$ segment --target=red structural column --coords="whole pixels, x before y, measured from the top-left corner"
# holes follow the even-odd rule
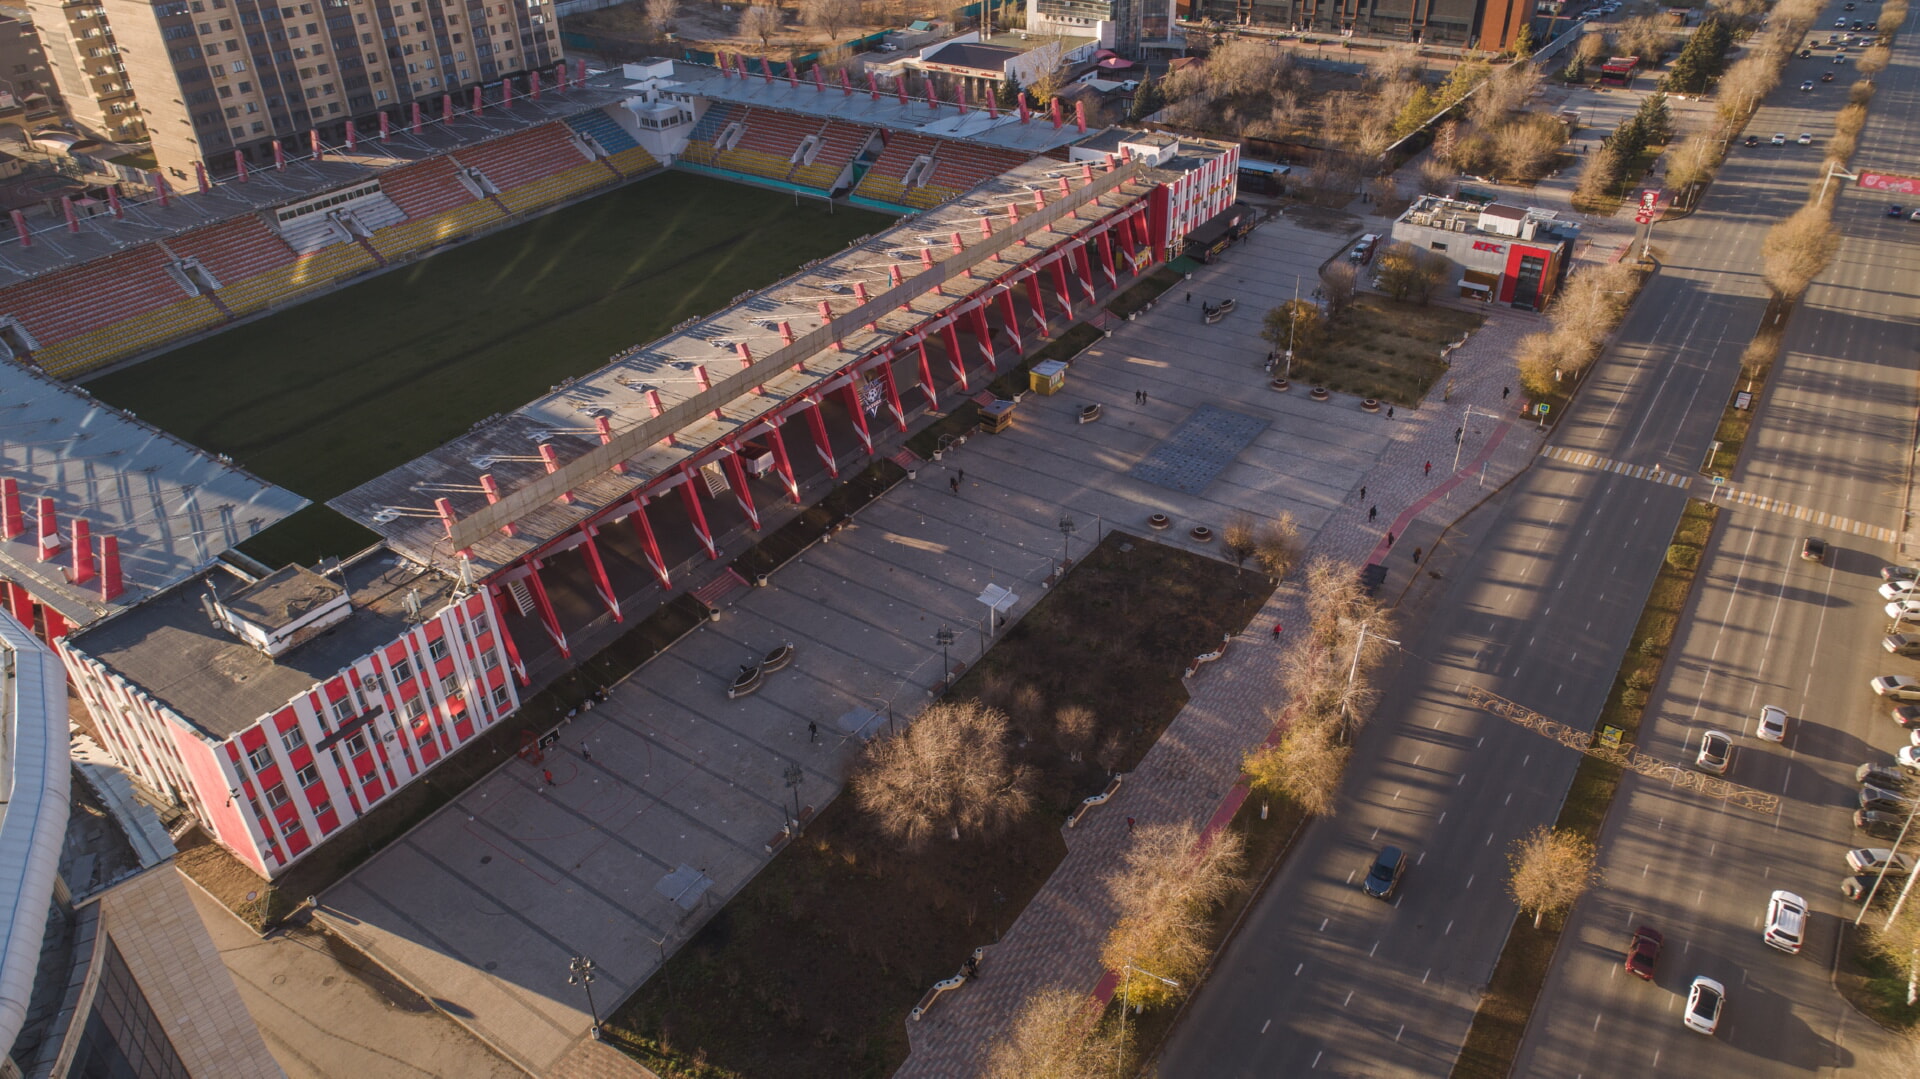
[[[916,342],[918,370],[921,388],[927,397],[929,408],[937,410],[939,406],[937,390],[932,378],[925,340],[924,336]]]
[[[524,663],[519,654],[516,643],[504,620],[501,616],[501,607],[498,596],[499,586],[489,586],[485,591],[490,610],[491,621],[507,654],[509,665],[513,668],[516,678],[522,686],[528,685],[530,680]]]
[[[526,579],[542,623],[564,658],[570,658],[571,651],[539,574],[541,563],[531,559],[528,563],[530,571]]]
[[[647,500],[636,492],[633,498],[633,510],[631,515],[647,561],[663,588],[671,590],[670,576],[646,512]]]
[[[850,377],[842,389],[845,395],[850,418],[864,450],[870,455],[874,452],[873,443],[866,419],[858,379]]]
[[[585,553],[596,588],[616,623],[624,622],[620,604],[595,541],[596,530],[590,526],[586,526],[583,531],[585,539],[581,546]]]
[[[956,382],[963,393],[969,391],[969,386],[956,326],[957,318],[951,318],[940,328]]]
[[[738,453],[729,453],[722,462],[734,495],[752,529],[756,531],[761,529],[760,518],[747,483],[747,478]]]
[[[904,416],[904,409],[898,391],[892,368],[892,359],[890,358],[878,368],[882,385],[884,398],[894,417],[897,428],[902,434],[908,429]]]
[[[1002,304],[1002,312],[1007,328],[1013,339],[1017,354],[1024,354],[1024,343],[1010,287],[1002,287],[998,294]],[[984,304],[974,308],[972,314],[982,341],[982,346],[986,353],[989,369],[998,372],[992,354],[993,350],[987,325]]]
[[[837,464],[821,410],[821,403],[816,399],[808,398],[811,407],[806,410],[807,421],[818,453],[825,465],[830,476],[837,479],[839,473]]]
[[[684,480],[679,486],[697,537],[706,551],[710,560],[718,558],[718,552],[704,513],[698,493],[695,489],[696,485],[704,483],[703,477],[694,470],[682,468]]]
[[[1064,316],[1070,323],[1073,318],[1071,293],[1066,271],[1069,252],[1063,252],[1051,263],[1058,299]]]
[[[33,607],[34,601],[27,589],[17,582],[9,581],[7,587],[10,613],[24,626],[31,630],[34,624]]]
[[[1025,280],[1027,295],[1043,338],[1050,335],[1047,314],[1040,282],[1038,270],[1026,274]]]
[[[1118,282],[1115,268],[1111,234],[1109,230],[1103,230],[1098,235],[1097,239],[1100,257],[1100,263],[1108,280],[1110,288],[1118,288]]]
[[[1097,291],[1093,281],[1092,270],[1092,253],[1088,244],[1084,241],[1075,246],[1076,269],[1089,303],[1095,303]]]
[[[768,441],[775,459],[775,467],[787,489],[790,498],[796,505],[800,505],[800,495],[797,482],[784,441],[780,423],[777,423],[768,430]]]

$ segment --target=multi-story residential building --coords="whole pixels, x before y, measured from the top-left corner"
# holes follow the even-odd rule
[[[30,108],[59,104],[58,89],[48,65],[44,50],[27,11],[20,7],[0,4],[0,92],[5,94],[0,104]]]
[[[145,137],[146,128],[111,26],[100,0],[27,0],[28,9],[52,76],[64,100],[70,117],[91,136],[110,140],[136,140]]]
[[[329,142],[338,142],[348,121],[407,110],[415,101],[436,112],[444,95],[459,95],[464,105],[471,88],[552,66],[563,57],[552,0],[312,0],[277,4],[260,0],[88,0],[68,6],[53,0],[30,0],[63,25],[67,62],[52,65],[69,99],[79,87],[95,94],[104,115],[122,101],[102,96],[110,83],[141,116],[160,164],[175,180],[190,176],[197,161],[216,172],[236,169],[236,155],[255,163],[272,161],[275,141],[297,151],[315,129]],[[115,137],[134,137],[135,132],[100,126]],[[83,126],[95,122],[76,113]]]

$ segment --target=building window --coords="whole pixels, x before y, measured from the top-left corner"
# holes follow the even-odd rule
[[[377,777],[375,771],[370,768],[359,773],[358,778],[359,784],[364,787],[373,783]]]
[[[331,707],[335,722],[340,723],[350,719],[355,713],[355,705],[349,697],[343,697],[332,702]]]
[[[258,772],[272,765],[273,762],[269,748],[263,747],[250,751],[248,755],[248,760],[253,771]]]
[[[324,800],[312,808],[313,814],[318,817],[331,812],[331,805],[329,800]]]
[[[310,787],[319,781],[319,774],[316,765],[310,764],[300,768],[296,774],[297,783],[303,787]]]
[[[355,734],[346,741],[346,748],[349,755],[358,755],[367,751],[368,745],[364,734]]]
[[[425,714],[426,708],[423,698],[417,695],[406,701],[403,710],[405,717],[409,720],[415,720]]]
[[[287,803],[290,798],[283,783],[269,787],[265,793],[266,801],[270,807],[278,807]]]
[[[429,641],[428,652],[431,659],[435,661],[447,658],[449,653],[446,638],[443,636]]]
[[[230,72],[235,74],[247,71],[246,62],[237,60],[230,63]]]
[[[412,667],[410,657],[405,657],[392,664],[392,670],[396,683],[404,682],[412,677]]]
[[[1445,252],[1447,249],[1447,243],[1440,241],[1432,241],[1429,246],[1432,250]]]
[[[492,699],[496,711],[506,709],[511,703],[510,691],[506,685],[502,684],[493,690]]]
[[[440,690],[443,697],[450,700],[459,697],[462,692],[459,679],[457,674],[450,674],[440,680]]]
[[[296,817],[283,823],[281,828],[283,836],[290,841],[304,830],[304,824]]]
[[[290,753],[305,744],[304,735],[299,727],[295,726],[281,732],[281,738],[285,749]]]

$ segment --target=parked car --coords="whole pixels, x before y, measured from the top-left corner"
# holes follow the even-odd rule
[[[1920,679],[1902,675],[1883,675],[1871,679],[1869,684],[1875,693],[1888,699],[1904,703],[1913,703],[1920,702]]]
[[[1715,1033],[1724,1008],[1725,990],[1721,983],[1705,976],[1697,976],[1690,985],[1683,1022],[1687,1028],[1709,1036]]]
[[[1885,582],[1877,588],[1877,593],[1886,601],[1909,598],[1920,598],[1920,583],[1913,580],[1894,580]]]
[[[1883,581],[1907,580],[1911,581],[1920,579],[1920,571],[1912,567],[1888,565],[1882,567],[1880,574]]]
[[[1893,813],[1877,810],[1855,810],[1853,815],[1855,828],[1872,838],[1893,841],[1899,838],[1907,818],[1905,814]]]
[[[1807,537],[1803,540],[1801,555],[1802,559],[1818,562],[1824,562],[1827,551],[1827,546],[1824,540],[1817,537]],[[1784,139],[1784,135],[1776,137]]]
[[[1729,768],[1733,749],[1730,735],[1717,730],[1709,730],[1703,733],[1701,746],[1696,758],[1696,765],[1700,770],[1717,775],[1725,775]]]
[[[1845,858],[1848,869],[1855,875],[1880,873],[1884,869],[1889,876],[1907,876],[1912,870],[1912,861],[1906,854],[1898,854],[1887,848],[1857,848],[1847,851]]]
[[[1362,882],[1363,891],[1373,898],[1387,900],[1391,898],[1404,871],[1406,855],[1400,848],[1390,845],[1382,848]]]
[[[1890,634],[1883,638],[1883,648],[1892,654],[1906,656],[1920,655],[1920,635],[1900,634]]]
[[[1913,807],[1911,801],[1905,793],[1897,790],[1867,784],[1861,787],[1857,802],[1859,809],[1902,814],[1910,812]]]
[[[1761,739],[1778,743],[1783,742],[1785,737],[1788,717],[1784,709],[1774,705],[1768,705],[1763,707],[1756,721],[1756,735]]]
[[[1625,958],[1624,966],[1628,973],[1652,982],[1664,941],[1663,935],[1650,926],[1641,926],[1634,931]]]
[[[1869,763],[1859,765],[1854,773],[1856,782],[1862,784],[1870,784],[1896,791],[1905,791],[1909,778],[1894,765]]]
[[[1855,903],[1863,903],[1879,881],[1878,875],[1858,875],[1843,878],[1840,888],[1842,898]]]
[[[1912,705],[1901,705],[1891,710],[1892,717],[1896,723],[1904,729],[1910,731],[1920,731],[1920,706]]]
[[[1884,609],[1887,616],[1896,622],[1920,620],[1920,599],[1909,598],[1888,602]]]
[[[1763,931],[1763,941],[1771,946],[1791,954],[1798,954],[1803,943],[1808,912],[1805,900],[1796,894],[1782,890],[1774,890],[1770,896]]]

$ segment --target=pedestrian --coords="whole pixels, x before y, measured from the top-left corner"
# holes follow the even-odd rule
[[[1411,558],[1415,564],[1419,563],[1424,548],[1416,547]]]
[[[1135,825],[1135,818],[1130,816],[1126,818],[1126,826],[1129,833],[1133,832]]]
[[[1456,427],[1455,438],[1456,444],[1461,443],[1463,436],[1463,426]]]
[[[1276,641],[1281,638],[1283,631],[1283,625],[1276,622],[1272,628],[1272,636]]]
[[[965,477],[964,469],[959,469],[957,472],[957,479],[964,485]]]
[[[1192,293],[1189,291],[1185,293],[1185,302],[1190,304],[1192,300]]]
[[[1431,461],[1427,460],[1424,465],[1423,475],[1430,475],[1432,467]]]
[[[816,742],[818,729],[817,722],[810,720],[808,724],[809,742],[812,743]]]
[[[1386,538],[1386,547],[1390,550],[1394,544],[1396,538],[1394,532],[1388,531]]]
[[[1510,386],[1503,386],[1502,395],[1503,400],[1507,399],[1510,393]]]
[[[1147,391],[1141,390],[1141,403],[1144,405],[1149,403],[1149,396]]]
[[[1395,410],[1393,406],[1389,406],[1387,413],[1387,418],[1390,420],[1394,418]]]
[[[1369,523],[1371,523],[1377,518],[1377,504],[1369,507],[1368,515]]]
[[[960,482],[957,476],[950,477],[950,490],[952,494],[957,496],[958,491],[960,486]]]
[[[580,748],[582,759],[589,762],[592,760],[590,748],[587,743],[582,742]]]
[[[551,786],[555,785],[554,778],[550,769],[543,769],[543,777],[546,785]]]
[[[1367,497],[1367,487],[1363,485],[1360,489],[1359,496],[1363,502]]]

